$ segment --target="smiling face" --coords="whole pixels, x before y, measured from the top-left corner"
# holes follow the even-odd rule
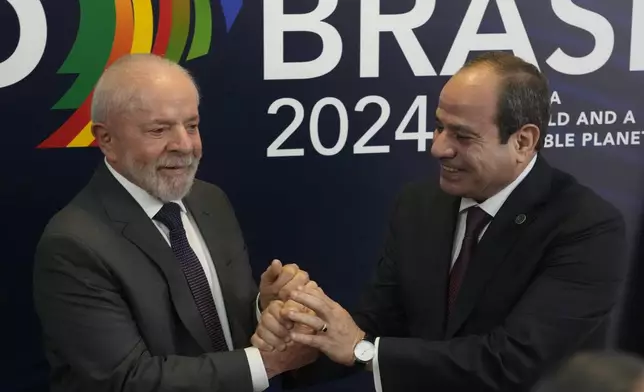
[[[499,128],[496,122],[500,82],[500,78],[491,67],[477,66],[460,71],[447,83],[441,93],[436,114],[437,123],[431,152],[440,162],[440,186],[447,193],[461,197],[468,197],[481,201],[491,197],[515,179],[523,169],[525,160],[520,152],[522,132],[517,132],[511,136],[507,143],[501,143]]]
[[[192,185],[202,153],[202,146],[199,131],[199,98],[197,89],[189,77],[179,69],[166,66],[151,65],[144,73],[132,72],[138,76],[128,81],[135,84],[131,87],[130,101],[120,110],[111,113],[105,123],[94,124],[94,131],[100,146],[108,161],[117,171],[152,195],[165,202],[181,199],[188,193]]]

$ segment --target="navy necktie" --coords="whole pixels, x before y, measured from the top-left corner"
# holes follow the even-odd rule
[[[181,218],[181,207],[176,203],[166,203],[159,212],[155,215],[154,219],[164,224],[169,230],[169,234],[172,251],[180,264],[191,291],[198,310],[200,313],[209,336],[212,342],[215,351],[228,351],[228,349],[221,324],[208,281],[198,258],[189,244]]]
[[[448,300],[448,314],[450,314],[461,286],[465,273],[467,267],[471,259],[477,244],[481,232],[485,226],[490,220],[491,216],[477,206],[468,208],[466,227],[465,233],[459,254],[453,266],[449,277]]]

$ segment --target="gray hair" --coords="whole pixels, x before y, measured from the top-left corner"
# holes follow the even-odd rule
[[[99,79],[94,90],[91,105],[91,121],[95,123],[105,123],[111,114],[128,112],[140,104],[141,99],[136,81],[149,77],[152,73],[151,69],[171,69],[179,71],[191,80],[195,88],[199,91],[196,81],[187,69],[175,62],[153,54],[130,54],[121,57],[106,69]]]

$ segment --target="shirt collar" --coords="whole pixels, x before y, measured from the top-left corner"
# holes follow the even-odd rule
[[[165,204],[160,200],[130,181],[114,169],[105,159],[105,164],[110,172],[115,178],[137,202],[143,209],[148,217],[152,220],[162,207]],[[177,203],[185,214],[186,210],[185,206],[181,200],[174,200],[173,202]]]
[[[513,190],[521,183],[533,168],[537,158],[536,153],[532,160],[519,176],[511,183],[496,194],[480,204],[471,198],[462,198],[461,200],[459,212],[462,212],[468,208],[478,205],[485,212],[492,217],[496,215]]]

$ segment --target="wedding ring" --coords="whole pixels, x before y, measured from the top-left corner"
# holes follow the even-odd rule
[[[328,328],[327,324],[325,323],[320,329],[319,331],[322,332],[327,332]]]

